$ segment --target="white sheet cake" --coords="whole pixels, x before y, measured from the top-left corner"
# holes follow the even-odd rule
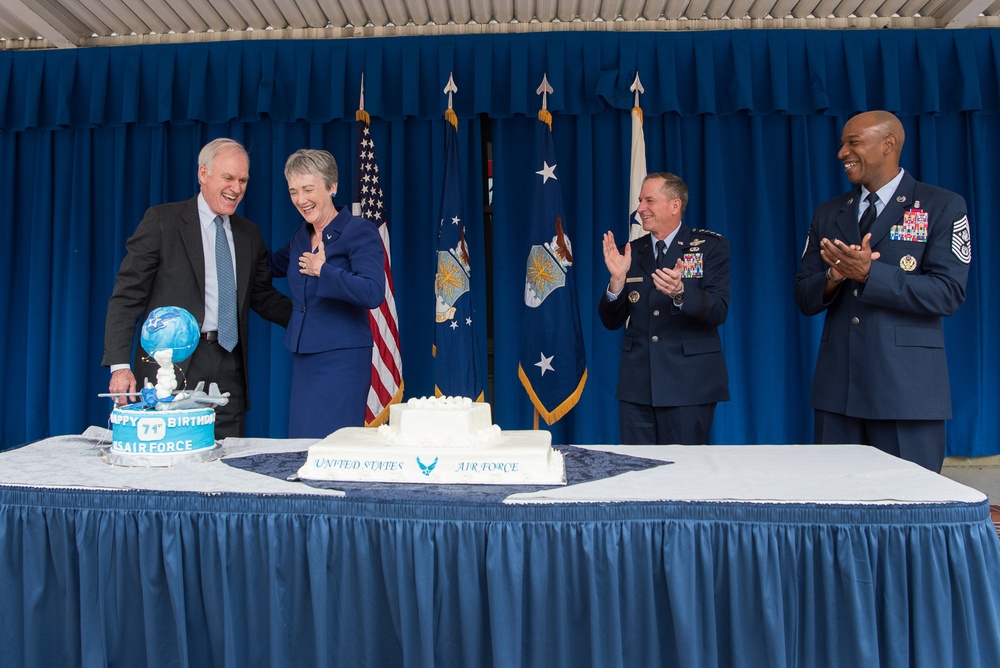
[[[310,447],[306,462],[296,475],[301,479],[322,480],[448,484],[530,484],[561,485],[566,483],[563,455],[551,447],[551,434],[545,430],[504,432],[492,422],[490,405],[459,397],[416,398],[390,407],[389,425],[376,429],[356,427],[341,429]]]

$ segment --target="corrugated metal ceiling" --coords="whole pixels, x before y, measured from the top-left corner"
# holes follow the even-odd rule
[[[108,0],[0,0],[0,49],[54,48],[236,39],[313,38],[342,38],[398,35],[479,34],[565,30],[682,30],[780,28],[955,28],[1000,26],[1000,0],[364,0]]]

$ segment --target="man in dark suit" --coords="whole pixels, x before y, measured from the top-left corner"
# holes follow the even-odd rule
[[[619,400],[621,441],[626,444],[706,444],[717,402],[729,400],[728,375],[718,330],[727,317],[730,291],[729,242],[716,233],[701,229],[692,229],[681,222],[688,200],[688,188],[681,179],[670,173],[647,174],[642,185],[637,212],[647,233],[619,249],[610,230],[603,237],[603,253],[611,278],[598,310],[603,324],[611,330],[625,325],[617,396]]]
[[[917,181],[898,166],[905,135],[899,119],[886,111],[857,114],[845,124],[838,156],[854,189],[820,205],[815,212],[795,283],[795,301],[806,316],[826,311],[812,393],[816,443],[865,443],[939,473],[945,452],[945,421],[953,415],[941,318],[956,312],[966,298],[965,288],[971,260],[971,238],[965,201],[960,195]]]
[[[232,139],[215,139],[201,150],[198,160],[199,195],[187,201],[150,207],[126,245],[127,252],[119,270],[106,318],[104,365],[111,367],[112,375],[109,388],[112,393],[136,392],[136,378],[155,380],[158,366],[138,346],[133,369],[129,365],[136,329],[155,307],[176,306],[188,310],[201,325],[201,339],[192,356],[179,364],[189,389],[200,381],[217,383],[222,391],[231,393],[228,405],[216,409],[215,437],[242,436],[248,395],[247,362],[248,315],[250,308],[269,321],[286,326],[291,314],[291,301],[273,287],[266,249],[258,226],[234,212],[244,196],[249,174],[249,159],[243,146]],[[226,299],[224,295],[235,292],[235,298]]]

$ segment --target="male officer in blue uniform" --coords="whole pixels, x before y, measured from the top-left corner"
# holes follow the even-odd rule
[[[625,444],[706,444],[718,401],[729,400],[728,375],[718,330],[727,317],[730,292],[729,245],[726,239],[709,230],[689,228],[681,222],[688,200],[688,188],[681,179],[670,173],[647,174],[641,188],[637,212],[647,233],[618,249],[611,231],[604,234],[603,253],[611,278],[598,310],[603,324],[611,330],[625,325],[618,389],[621,442]]]
[[[852,117],[844,127],[838,156],[854,189],[820,205],[814,215],[795,284],[795,300],[804,315],[826,312],[812,392],[816,443],[865,443],[939,473],[945,450],[945,420],[953,416],[941,318],[955,313],[965,300],[971,253],[971,237],[965,201],[957,194],[919,182],[898,166],[905,135],[899,119],[889,112],[875,110]]]

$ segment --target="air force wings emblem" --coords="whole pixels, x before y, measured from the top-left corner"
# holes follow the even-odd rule
[[[556,219],[556,233],[548,243],[532,246],[527,262],[525,288],[525,305],[531,308],[537,308],[556,290],[566,285],[567,272],[573,263],[572,248],[568,237],[563,232],[560,216]]]
[[[430,476],[434,470],[438,462],[439,458],[435,457],[434,461],[429,464],[424,464],[417,456],[416,460],[422,474],[426,476]]]
[[[436,309],[435,317],[437,323],[442,323],[453,319],[456,311],[454,305],[459,298],[470,289],[468,255],[463,242],[456,247],[445,251],[438,251],[437,270],[435,279]]]

